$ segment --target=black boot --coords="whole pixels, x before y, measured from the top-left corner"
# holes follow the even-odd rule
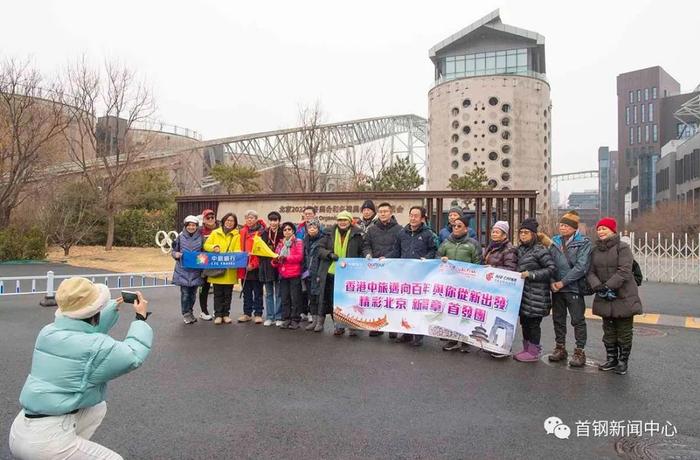
[[[624,375],[627,373],[628,365],[628,361],[631,350],[631,345],[620,345],[619,349],[619,353],[618,364],[614,370],[615,374]]]
[[[599,365],[598,368],[601,371],[610,371],[615,369],[618,364],[618,348],[616,344],[605,344],[607,355],[607,361]]]

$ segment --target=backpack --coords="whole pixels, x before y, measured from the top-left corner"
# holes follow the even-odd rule
[[[641,286],[644,278],[641,268],[637,261],[633,259],[632,270],[635,282],[637,286]]]

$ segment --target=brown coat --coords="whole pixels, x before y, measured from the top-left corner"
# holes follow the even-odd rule
[[[633,255],[629,246],[625,243],[620,241],[619,235],[614,235],[604,240],[597,240],[592,250],[591,263],[587,278],[592,289],[596,290],[604,284],[617,293],[617,299],[610,301],[595,295],[593,305],[593,313],[604,318],[627,318],[642,313],[642,305],[632,271]]]

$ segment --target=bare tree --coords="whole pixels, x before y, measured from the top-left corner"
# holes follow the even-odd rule
[[[63,89],[59,83],[44,81],[40,73],[27,61],[20,62],[9,58],[0,65],[0,228],[8,225],[13,210],[27,198],[27,184],[35,179],[36,172],[53,161],[60,150],[61,136],[71,124],[72,116],[67,108]]]
[[[316,102],[313,106],[306,106],[299,109],[299,123],[300,131],[293,136],[284,136],[281,147],[271,160],[276,163],[286,164],[290,169],[293,177],[291,185],[297,190],[307,192],[323,191],[326,187],[329,176],[333,170],[334,162],[333,152],[327,152],[328,141],[325,137],[327,133],[322,127],[324,115],[320,103]]]
[[[381,173],[391,165],[392,158],[390,149],[386,143],[385,139],[366,145],[355,147],[350,147],[333,153],[333,157],[336,174],[343,178],[349,191],[364,191],[373,189],[373,185],[377,180]]]
[[[151,93],[143,81],[139,80],[135,72],[121,64],[106,62],[102,68],[91,67],[84,57],[68,69],[67,78],[69,90],[75,98],[74,114],[77,124],[75,132],[66,137],[72,162],[76,164],[92,190],[101,200],[107,219],[107,237],[105,249],[111,251],[114,239],[115,216],[119,209],[119,190],[126,180],[135,163],[144,152],[148,150],[149,138],[144,132],[135,133],[136,126],[150,118],[156,109]]]
[[[64,256],[68,256],[71,247],[80,243],[98,224],[101,217],[96,196],[85,193],[85,184],[82,180],[65,184],[52,196],[44,207],[42,220],[48,240],[62,248],[64,252]]]

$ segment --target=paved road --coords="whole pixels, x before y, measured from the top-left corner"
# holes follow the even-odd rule
[[[418,349],[389,343],[386,338],[334,338],[329,327],[323,334],[280,330],[251,325],[216,326],[201,321],[187,327],[180,320],[177,288],[157,288],[147,291],[155,312],[150,321],[157,334],[152,356],[141,369],[110,384],[109,411],[94,439],[133,459],[316,458],[561,458],[565,451],[567,459],[616,458],[614,437],[583,437],[559,440],[545,433],[542,421],[555,414],[573,428],[577,420],[615,420],[672,421],[680,434],[700,443],[700,427],[697,416],[697,349],[700,331],[680,328],[641,328],[637,332],[628,376],[576,371],[540,362],[533,365],[507,360],[497,361],[482,353],[444,353],[435,339]],[[18,411],[17,398],[29,368],[33,343],[40,328],[52,320],[54,311],[36,306],[39,296],[0,298],[0,353],[4,369],[0,376],[0,458],[10,458],[6,441],[10,423]],[[602,359],[600,322],[589,322],[589,358]],[[550,318],[543,322],[543,342],[548,349],[554,342]],[[112,334],[123,338],[131,316],[125,314]],[[700,444],[694,454],[700,458]]]

